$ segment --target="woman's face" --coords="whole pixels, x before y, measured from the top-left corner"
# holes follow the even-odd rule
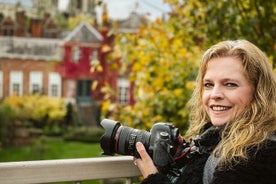
[[[245,75],[241,61],[235,58],[229,57],[223,57],[219,58],[213,58],[208,62],[207,67],[206,73],[203,79],[203,89],[202,98],[205,109],[210,118],[211,121],[214,126],[220,126],[225,124],[229,122],[242,113],[247,105],[250,103],[253,98],[254,89],[252,84],[250,84]]]

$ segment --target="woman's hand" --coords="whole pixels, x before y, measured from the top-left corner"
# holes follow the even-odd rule
[[[137,165],[142,174],[144,178],[147,178],[150,174],[154,174],[158,172],[158,171],[154,164],[152,159],[151,158],[148,154],[144,146],[141,142],[137,142],[136,144],[136,148],[141,158],[134,158],[134,162],[136,166]]]

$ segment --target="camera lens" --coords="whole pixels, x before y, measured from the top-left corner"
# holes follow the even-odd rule
[[[101,137],[101,146],[104,151],[103,155],[104,154],[109,155],[114,155],[114,153],[118,153],[124,155],[129,155],[138,156],[138,154],[135,146],[136,142],[142,142],[144,145],[147,151],[148,151],[149,146],[150,142],[150,133],[146,131],[136,129],[124,126],[123,126],[118,122],[108,119],[104,119],[101,123],[102,127],[106,130],[105,134]]]

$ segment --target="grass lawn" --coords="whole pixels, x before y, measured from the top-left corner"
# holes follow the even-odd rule
[[[6,149],[0,151],[0,162],[14,161],[18,161],[41,160],[56,159],[75,158],[83,158],[96,157],[100,156],[102,151],[98,143],[91,144],[93,143],[71,142],[64,141],[59,138],[48,138],[44,137],[35,141],[35,143],[29,146],[21,147],[13,147]]]
[[[22,147],[13,147],[2,150],[0,150],[0,162],[20,161],[39,160],[61,159],[78,158],[87,158],[96,157],[100,156],[102,151],[99,143],[91,144],[93,143],[71,142],[66,142],[59,138],[48,138],[44,137],[35,141],[33,145]],[[86,181],[81,184],[99,184],[101,181]],[[65,182],[68,183],[72,184],[72,182]]]

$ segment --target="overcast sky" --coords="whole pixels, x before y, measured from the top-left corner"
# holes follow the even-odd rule
[[[109,17],[113,19],[126,19],[130,12],[135,10],[139,13],[144,15],[148,15],[149,18],[154,19],[157,17],[161,17],[162,15],[167,13],[170,9],[168,5],[163,3],[163,0],[102,0],[107,3],[108,13]],[[31,7],[32,5],[33,0],[0,0],[0,2],[10,3],[14,4],[17,2],[19,2],[23,5]],[[66,7],[66,4],[68,4],[68,0],[59,0],[59,7]],[[101,12],[98,7],[96,12]]]
[[[109,17],[115,19],[122,19],[126,18],[129,14],[130,12],[135,10],[139,13],[144,15],[148,15],[149,17],[153,19],[157,17],[161,17],[163,15],[161,14],[166,14],[170,9],[171,8],[167,5],[163,3],[163,0],[103,0],[107,3],[108,9]]]

